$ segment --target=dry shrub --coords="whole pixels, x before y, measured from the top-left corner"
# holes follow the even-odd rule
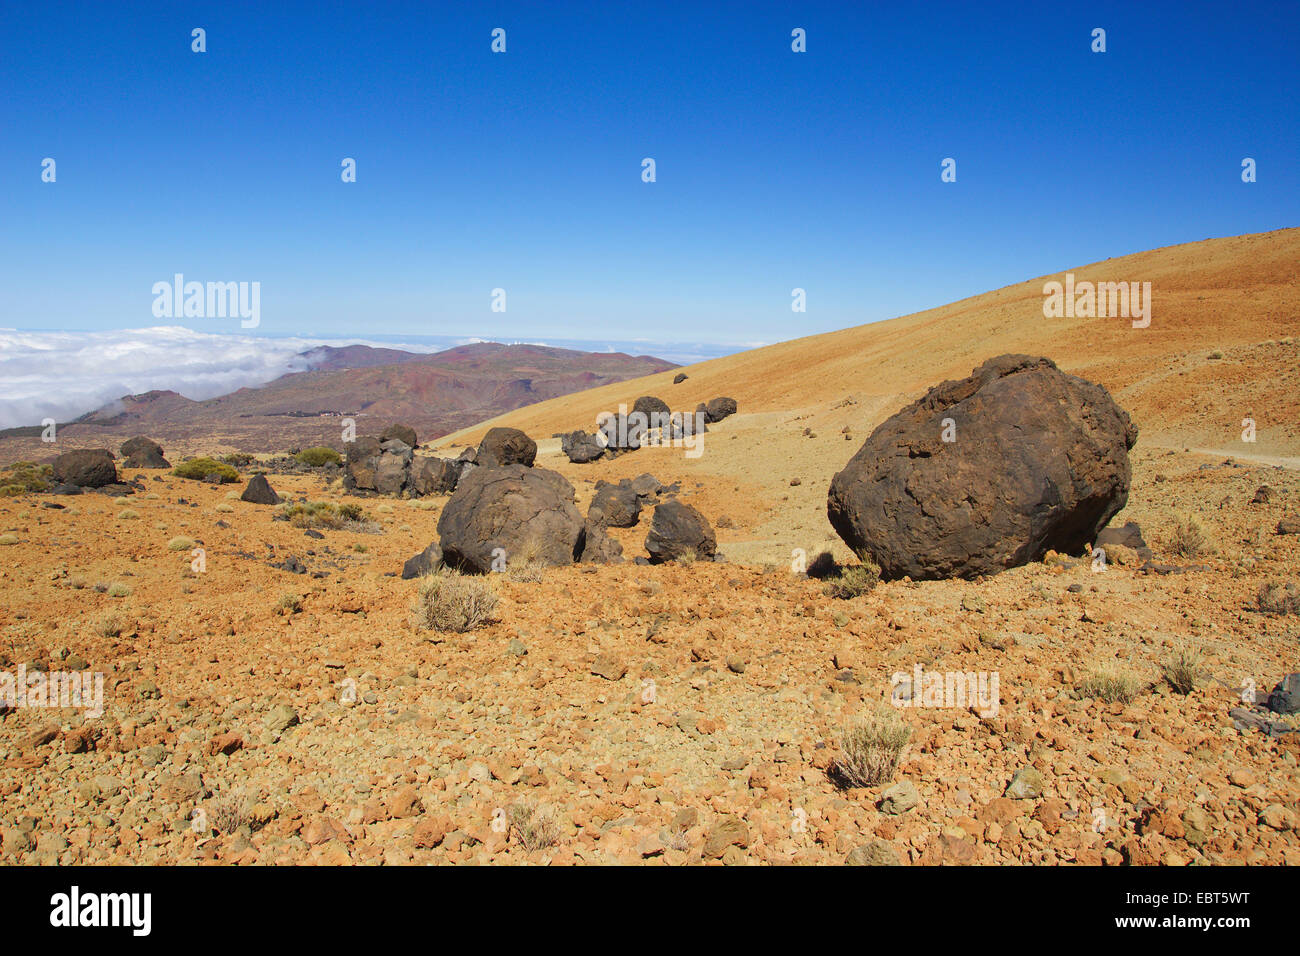
[[[378,533],[382,530],[377,523],[369,519],[360,506],[352,503],[337,504],[330,502],[299,502],[282,504],[278,513],[296,528],[340,530],[362,533]]]
[[[1143,681],[1133,672],[1115,664],[1106,664],[1096,667],[1078,682],[1077,689],[1081,695],[1098,699],[1108,703],[1129,703],[1136,697],[1143,687]]]
[[[1170,538],[1170,549],[1175,555],[1188,559],[1194,559],[1210,551],[1209,542],[1199,521],[1194,515],[1189,515],[1182,521],[1176,523]]]
[[[492,619],[498,599],[490,584],[482,578],[465,575],[450,569],[444,569],[423,578],[413,610],[413,623],[417,628],[438,631],[464,633],[485,625]]]
[[[1185,696],[1195,689],[1199,676],[1201,661],[1201,655],[1197,652],[1184,647],[1176,650],[1162,668],[1163,677],[1173,690]]]
[[[509,816],[512,830],[525,850],[530,852],[556,845],[560,836],[560,829],[552,811],[548,808],[540,808],[525,800],[510,807]]]
[[[1300,590],[1294,582],[1289,582],[1284,585],[1279,582],[1270,581],[1262,584],[1257,592],[1257,604],[1260,611],[1264,613],[1276,615],[1286,615],[1300,613]]]
[[[840,752],[834,768],[843,785],[855,787],[873,787],[892,779],[912,730],[891,711],[883,710],[850,725],[843,733]]]
[[[880,583],[881,568],[867,556],[860,556],[860,564],[840,567],[837,575],[828,577],[824,591],[829,597],[848,600],[859,597],[871,591]]]
[[[507,569],[506,575],[509,580],[522,583],[537,583],[543,580],[548,566],[542,561],[535,559],[530,559]]]

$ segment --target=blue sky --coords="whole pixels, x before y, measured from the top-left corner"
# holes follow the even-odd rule
[[[1039,275],[1142,249],[1300,224],[1297,4],[1100,3],[746,4],[308,3],[6,4],[0,15],[0,326],[30,330],[135,328],[172,323],[207,332],[244,332],[229,318],[158,323],[150,287],[180,271],[188,280],[261,282],[261,336],[457,335],[524,339],[769,342],[901,315]],[[1241,183],[1240,161],[1256,158],[1259,182]],[[807,289],[807,313],[791,313],[791,288]],[[1107,53],[1090,52],[1092,28],[1107,29]],[[957,159],[957,183],[940,182],[942,158]],[[207,30],[207,53],[191,53],[191,28]],[[507,289],[507,312],[489,311],[491,289]],[[356,158],[357,183],[340,182],[342,158]],[[57,160],[57,183],[41,183],[40,161]],[[790,51],[792,28],[807,30],[807,53]],[[642,157],[656,159],[657,183],[641,182]],[[506,29],[507,53],[489,51],[494,27]]]

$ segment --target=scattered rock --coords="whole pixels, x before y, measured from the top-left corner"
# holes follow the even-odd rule
[[[532,559],[548,565],[573,564],[583,545],[584,522],[574,503],[574,490],[567,480],[555,472],[516,463],[497,467],[476,468],[463,477],[443,509],[437,525],[444,563],[460,570],[488,573],[503,549],[506,561],[512,565]]]
[[[57,482],[84,488],[99,488],[119,483],[113,455],[106,449],[89,450],[84,449],[67,452],[60,455],[53,461],[53,474]]]
[[[242,501],[258,504],[273,505],[281,503],[281,499],[271,487],[265,474],[260,474],[253,475],[240,497]]]
[[[707,520],[694,507],[675,500],[669,500],[656,506],[652,518],[651,528],[645,540],[645,546],[652,562],[660,563],[688,555],[696,559],[712,560],[716,550],[716,537]]]
[[[487,432],[478,446],[475,459],[476,464],[484,468],[489,468],[515,464],[532,467],[536,458],[537,444],[523,432],[517,429],[504,427],[494,427]]]

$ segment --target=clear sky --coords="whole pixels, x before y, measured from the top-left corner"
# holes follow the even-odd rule
[[[162,3],[4,4],[0,22],[0,327],[103,330],[176,324],[207,332],[241,332],[236,321],[212,318],[161,323],[152,315],[152,285],[182,272],[188,280],[261,282],[261,336],[437,335],[765,343],[904,314],[1068,267],[1157,246],[1300,225],[1299,6],[1295,3],[749,3]],[[791,288],[807,289],[807,312],[791,312]],[[340,181],[342,158],[356,159],[357,183]],[[1256,159],[1258,182],[1241,182],[1242,158]],[[943,158],[957,160],[957,182],[940,182]],[[507,312],[490,312],[492,289],[506,289]],[[205,28],[207,53],[191,52],[192,28]],[[42,158],[56,159],[56,183],[41,182]],[[506,53],[491,52],[491,30],[506,30]],[[791,51],[792,29],[806,30],[807,53]],[[1106,29],[1106,53],[1090,51],[1095,27]],[[655,159],[657,182],[642,182],[642,158]]]

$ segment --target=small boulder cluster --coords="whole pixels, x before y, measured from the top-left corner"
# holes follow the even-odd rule
[[[110,449],[80,449],[59,454],[52,464],[54,483],[50,493],[58,495],[74,495],[90,490],[116,497],[134,493],[138,486],[121,480],[117,470],[117,461]],[[156,442],[141,435],[125,441],[119,448],[123,467],[135,469],[162,469],[172,467],[163,454],[163,447]]]
[[[717,423],[737,412],[737,403],[733,398],[719,397],[698,405],[694,413],[674,412],[666,402],[656,396],[641,396],[635,400],[631,411],[624,414],[605,413],[598,421],[596,432],[587,432],[581,429],[552,436],[561,438],[561,449],[571,462],[582,464],[593,462],[603,457],[613,457],[649,445],[687,439],[699,432],[708,432],[708,423]]]
[[[602,482],[585,517],[578,511],[574,487],[560,473],[534,466],[537,444],[516,429],[493,428],[464,463],[452,494],[440,515],[437,528],[439,539],[404,564],[402,578],[420,577],[444,567],[479,574],[532,564],[562,566],[577,563],[617,564],[624,560],[621,544],[607,533],[607,527],[635,527],[645,506],[655,508],[646,544],[650,557],[636,559],[644,564],[687,557],[713,560],[716,554],[716,539],[708,522],[697,510],[674,499],[678,486],[665,486],[649,474],[615,484]]]

